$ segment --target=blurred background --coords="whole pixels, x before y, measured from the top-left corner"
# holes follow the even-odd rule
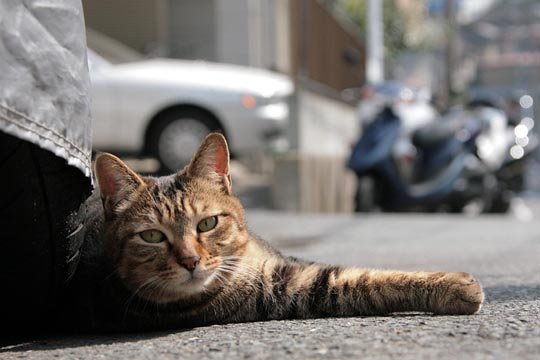
[[[536,120],[540,98],[540,2],[533,0],[292,0],[84,0],[92,91],[95,150],[118,153],[142,173],[167,173],[183,167],[208,131],[222,131],[228,139],[234,160],[232,166],[234,188],[246,207],[303,212],[404,211],[466,212],[471,214],[516,212],[526,218],[529,213],[521,199],[535,197],[540,188]]]

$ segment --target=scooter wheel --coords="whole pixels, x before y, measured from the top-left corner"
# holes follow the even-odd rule
[[[512,191],[504,191],[495,195],[491,202],[490,206],[484,211],[488,213],[499,214],[503,214],[508,212],[510,208],[513,195]]]
[[[357,180],[357,189],[355,195],[354,203],[355,209],[354,207],[355,212],[370,212],[374,210],[376,205],[377,188],[376,188],[374,179],[367,177],[362,177]]]

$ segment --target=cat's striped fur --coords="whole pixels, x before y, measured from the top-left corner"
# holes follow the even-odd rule
[[[96,172],[104,207],[96,206],[91,226],[95,228],[90,240],[94,250],[87,250],[73,289],[85,302],[74,307],[83,312],[94,328],[105,326],[114,329],[145,329],[185,327],[221,323],[280,319],[380,315],[396,312],[420,311],[441,314],[473,314],[480,309],[484,296],[480,284],[466,273],[384,271],[323,265],[283,256],[248,231],[240,201],[232,195],[229,171],[229,156],[224,136],[212,133],[204,141],[190,165],[177,174],[159,178],[139,177],[113,155],[103,154],[96,159]],[[147,243],[141,237],[141,232],[154,228],[165,235],[166,240],[158,243]],[[217,215],[217,226],[209,231],[199,232],[197,224],[203,219]],[[186,259],[197,259],[194,270],[190,271],[182,262]]]

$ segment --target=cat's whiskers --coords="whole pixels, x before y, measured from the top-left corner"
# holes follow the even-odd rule
[[[143,288],[151,285],[158,280],[159,280],[159,275],[154,275],[148,279],[134,291],[125,303],[125,307],[124,318],[127,314],[130,306],[136,296]]]
[[[206,280],[203,285],[205,291],[206,289],[207,291],[208,286],[214,282],[214,280],[220,280],[218,281],[222,284],[220,285],[226,285],[227,281],[227,279],[221,274],[219,270],[220,266],[215,267],[217,268],[212,269],[212,273],[211,274]]]
[[[224,272],[231,275],[231,277],[242,277],[246,276],[250,278],[254,278],[258,276],[256,272],[249,268],[236,265],[234,266],[227,265],[223,265],[219,267],[219,269]]]
[[[147,305],[151,302],[156,303],[156,310],[159,314],[159,303],[155,299],[161,298],[161,294],[166,290],[167,284],[163,279],[157,278],[151,285],[147,290],[148,292],[148,296],[142,299],[142,308],[141,312],[145,312]],[[141,301],[138,301],[135,309],[135,313],[139,311],[139,306],[141,305]]]
[[[154,299],[159,299],[163,298],[164,293],[168,290],[169,285],[168,281],[165,281],[164,279],[160,279],[156,282],[156,286],[152,289],[151,288],[152,296],[154,300],[153,302],[156,303],[156,308],[159,309],[159,302]],[[146,303],[145,305],[144,309],[145,307],[146,309]]]
[[[217,272],[215,274],[216,280],[220,281],[222,285],[226,285],[227,281],[227,280],[221,273]]]
[[[241,279],[244,284],[248,286],[254,291],[258,291],[262,285],[258,271],[250,266],[244,263],[236,262],[232,265],[225,262],[218,268],[218,271],[229,275],[230,278],[237,278]]]
[[[244,262],[235,262],[231,263],[227,261],[221,266],[221,267],[225,269],[233,270],[234,271],[236,270],[240,271],[243,275],[247,275],[255,277],[259,277],[260,273],[260,271],[249,264],[248,264]]]

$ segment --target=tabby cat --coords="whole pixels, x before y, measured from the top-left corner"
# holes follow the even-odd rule
[[[159,178],[139,176],[112,154],[100,154],[95,161],[95,172],[100,191],[90,200],[91,210],[87,225],[91,230],[87,237],[80,266],[71,286],[65,319],[78,328],[98,330],[140,330],[189,327],[213,324],[281,319],[382,315],[397,312],[427,312],[437,314],[473,314],[480,310],[484,297],[481,285],[468,273],[385,271],[324,265],[284,256],[248,231],[242,206],[231,190],[228,148],[224,137],[216,132],[206,137],[189,165],[177,174]]]

